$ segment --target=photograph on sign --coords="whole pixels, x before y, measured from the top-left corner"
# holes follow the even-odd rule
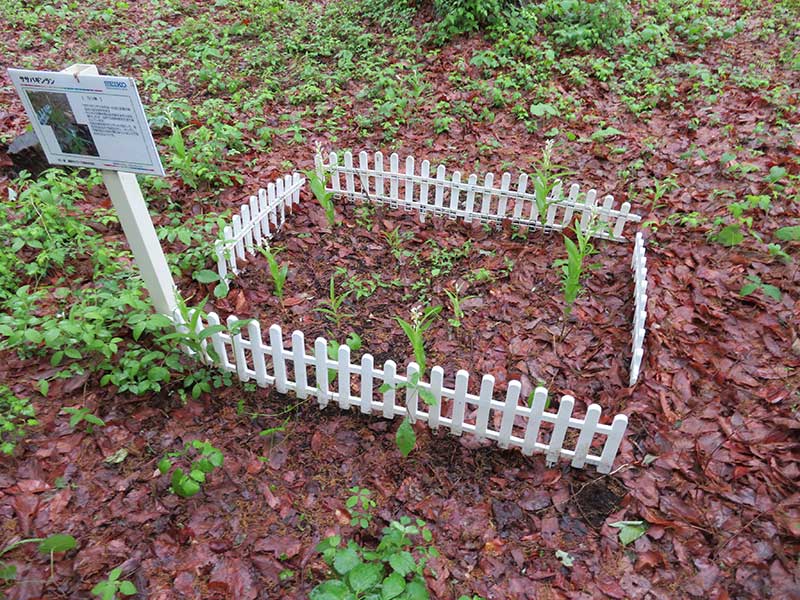
[[[57,144],[63,154],[78,154],[97,157],[99,154],[93,140],[88,124],[78,123],[70,106],[67,94],[61,93],[28,91],[27,95],[36,114],[37,120],[41,126],[49,126],[52,130]]]
[[[8,69],[9,74],[25,107],[37,136],[50,164],[92,167],[101,169],[158,175],[165,175],[133,78],[81,74],[77,76],[72,73]]]

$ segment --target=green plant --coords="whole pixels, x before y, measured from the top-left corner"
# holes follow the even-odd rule
[[[191,145],[187,145],[183,132],[187,128],[181,127],[172,117],[163,117],[154,121],[155,125],[167,124],[172,132],[163,141],[173,152],[168,156],[171,167],[177,171],[184,183],[193,189],[197,189],[203,186],[216,187],[220,185],[232,185],[235,181],[242,182],[241,176],[231,171],[222,170],[220,163],[222,158],[232,153],[238,152],[241,147],[241,134],[236,128],[219,122],[215,120],[189,133]]]
[[[354,210],[355,216],[355,220],[358,226],[362,227],[368,231],[372,231],[374,224],[373,218],[376,211],[376,205],[369,203],[365,203],[356,206]]]
[[[784,241],[800,241],[800,224],[795,226],[790,226],[782,227],[775,231],[775,235],[779,240]]]
[[[340,600],[362,598],[413,600],[429,599],[429,595],[424,577],[425,567],[430,558],[439,556],[438,550],[428,545],[432,542],[432,534],[423,521],[418,519],[413,522],[409,517],[402,517],[397,521],[393,521],[384,529],[378,546],[372,550],[362,547],[352,540],[343,545],[341,536],[336,535],[327,538],[318,544],[317,549],[331,569],[330,578],[317,586],[311,591],[310,600]]]
[[[355,526],[357,525],[364,529],[368,528],[372,518],[372,511],[376,508],[377,504],[372,498],[372,492],[368,489],[355,486],[349,489],[352,495],[348,497],[345,504],[351,516],[350,525]]]
[[[454,290],[444,290],[450,301],[453,312],[453,317],[447,320],[451,326],[458,328],[461,324],[461,320],[465,314],[461,307],[461,303],[477,296],[472,295],[464,297],[463,298],[459,297],[460,287],[457,283]]]
[[[200,283],[207,284],[216,283],[213,293],[216,298],[221,298],[226,296],[229,290],[229,286],[226,278],[223,278],[215,271],[205,269],[194,272],[193,278]]]
[[[275,257],[278,251],[273,252],[269,246],[259,247],[259,251],[264,255],[267,260],[274,287],[275,294],[282,303],[284,292],[284,287],[288,274],[288,265],[280,265]]]
[[[314,310],[319,313],[332,322],[338,327],[342,320],[353,315],[349,313],[344,313],[341,309],[346,298],[350,295],[351,291],[346,291],[336,295],[335,284],[335,274],[330,277],[329,292],[329,297],[322,302],[322,306],[318,306]]]
[[[207,343],[208,338],[216,333],[225,332],[235,335],[253,319],[238,320],[230,326],[221,324],[200,327],[201,322],[207,320],[208,315],[199,308],[190,308],[183,298],[178,296],[178,321],[174,326],[171,320],[162,315],[152,315],[149,320],[167,328],[174,327],[175,331],[158,336],[158,341],[163,344],[176,344],[203,362],[217,362],[219,358],[213,347]],[[207,298],[200,302],[200,306],[205,306]],[[172,366],[178,366],[173,361]]]
[[[751,274],[747,276],[748,283],[743,286],[740,291],[740,296],[745,297],[759,290],[767,296],[777,301],[782,300],[782,294],[780,288],[763,282],[757,275]]]
[[[470,271],[466,276],[467,281],[472,282],[484,283],[486,282],[493,281],[494,277],[491,271],[485,267],[481,267],[473,271]]]
[[[121,567],[116,567],[110,571],[106,579],[98,583],[92,588],[91,593],[103,600],[116,600],[118,593],[127,596],[131,596],[137,593],[137,589],[131,581],[119,579],[122,573]]]
[[[678,189],[677,177],[673,174],[662,180],[655,179],[653,182],[653,186],[650,192],[651,197],[649,201],[653,207],[659,206],[659,202],[664,196],[664,195],[673,190]]]
[[[402,231],[399,225],[393,229],[383,233],[383,236],[389,245],[391,252],[395,259],[401,262],[407,257],[411,256],[413,253],[407,250],[402,247],[403,243],[413,238],[413,233],[409,231]]]
[[[69,274],[75,270],[69,259],[85,256],[97,262],[107,259],[108,253],[99,248],[92,231],[77,215],[76,203],[84,198],[84,189],[100,182],[96,173],[84,178],[70,176],[60,169],[47,169],[35,180],[28,171],[22,171],[19,176],[9,187],[9,197],[0,204],[6,217],[0,221],[0,289],[0,301],[12,297],[22,285],[24,280],[35,287],[38,282],[58,270]]]
[[[0,557],[22,545],[30,543],[38,543],[38,549],[40,553],[49,554],[50,558],[50,563],[51,577],[54,577],[54,553],[65,552],[76,547],[77,543],[73,536],[66,534],[54,534],[45,538],[30,538],[19,540],[8,545],[0,550]],[[16,566],[5,563],[0,560],[0,580],[10,581],[16,579]]]
[[[193,496],[201,490],[201,485],[206,482],[207,477],[214,469],[222,466],[224,458],[222,452],[207,441],[194,440],[186,443],[183,451],[169,453],[158,462],[158,469],[162,475],[167,475],[172,469],[171,484],[170,489],[177,495],[184,498]],[[173,458],[186,458],[190,454],[198,454],[197,458],[192,462],[187,473],[181,467],[173,468]]]
[[[362,341],[360,336],[354,332],[351,332],[345,340],[345,345],[352,351],[356,351],[360,349],[362,345]],[[338,359],[340,344],[334,340],[330,340],[328,343],[327,350],[328,358],[334,361]],[[329,369],[328,374],[329,382],[332,382],[336,376],[336,369]]]
[[[380,278],[364,279],[354,275],[350,275],[348,271],[345,267],[336,267],[334,270],[334,275],[343,275],[343,280],[342,285],[348,292],[354,294],[356,301],[370,297],[375,291],[379,285]]]
[[[554,266],[561,267],[562,271],[562,287],[565,301],[564,316],[565,324],[573,309],[575,301],[582,290],[581,279],[585,267],[584,262],[586,257],[595,252],[591,239],[593,230],[590,226],[585,233],[577,222],[573,229],[576,238],[577,244],[568,237],[563,235],[564,242],[567,252],[567,260],[561,259],[554,262]]]
[[[426,356],[424,335],[430,328],[433,324],[436,318],[442,310],[441,306],[429,307],[423,308],[419,306],[414,306],[411,310],[411,322],[408,322],[399,317],[395,317],[395,321],[399,324],[411,344],[416,363],[418,364],[421,374],[424,374],[426,369]]]
[[[553,163],[554,140],[547,140],[541,159],[533,163],[533,169],[534,199],[536,204],[539,221],[544,224],[549,206],[560,199],[551,197],[553,193],[560,184],[563,177],[572,174],[572,171],[567,170],[563,167]]]
[[[609,48],[619,42],[621,33],[625,33],[629,30],[631,18],[628,6],[621,0],[599,0],[595,2],[584,2],[580,0],[548,0],[537,5],[537,16],[544,32],[559,45],[587,50],[599,45]]]
[[[74,429],[82,422],[86,422],[86,431],[91,434],[94,426],[102,427],[105,426],[105,422],[100,418],[91,413],[91,409],[82,407],[63,407],[62,412],[71,415],[69,422],[69,426]]]
[[[336,226],[336,218],[335,205],[333,200],[334,196],[333,192],[328,192],[326,188],[328,173],[324,171],[320,173],[314,170],[310,170],[305,172],[308,181],[312,192],[317,200],[324,210],[329,226],[332,228]]]
[[[17,397],[6,385],[0,385],[0,454],[11,454],[14,450],[17,439],[24,434],[26,426],[37,426],[38,422],[35,417],[35,410],[29,399]]]

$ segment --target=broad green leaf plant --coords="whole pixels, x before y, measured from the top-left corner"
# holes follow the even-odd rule
[[[138,591],[134,584],[128,580],[119,580],[122,573],[121,567],[116,567],[110,571],[106,579],[98,583],[92,588],[91,593],[102,600],[117,600],[117,593],[126,596],[130,596],[135,595]]]
[[[222,466],[224,458],[222,452],[207,441],[195,440],[186,444],[183,451],[169,453],[158,462],[158,469],[162,475],[166,475],[172,471],[170,489],[177,495],[183,498],[187,498],[196,495],[201,489],[202,484],[206,483],[207,475],[212,473],[214,469]],[[186,472],[180,467],[174,467],[173,459],[184,458],[191,454],[198,455]]]
[[[440,555],[431,544],[433,536],[422,520],[413,520],[404,516],[384,529],[379,545],[371,551],[352,540],[345,543],[340,535],[329,536],[316,547],[331,570],[329,578],[311,591],[310,600],[343,600],[368,599],[426,600],[430,597],[424,577],[424,569],[429,559]]]

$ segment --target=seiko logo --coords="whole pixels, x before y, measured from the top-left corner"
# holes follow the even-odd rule
[[[113,89],[127,89],[127,83],[122,81],[104,81],[104,85],[108,88]]]

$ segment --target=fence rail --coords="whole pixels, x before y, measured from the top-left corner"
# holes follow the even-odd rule
[[[633,387],[637,383],[643,357],[643,347],[645,334],[647,295],[647,272],[644,240],[641,232],[636,234],[632,260],[632,266],[634,282],[634,305],[632,339],[632,355],[629,373],[629,385]]]
[[[351,362],[351,349],[345,344],[340,345],[335,360],[329,357],[327,340],[320,337],[315,340],[312,354],[307,353],[304,333],[294,330],[287,349],[281,327],[273,324],[268,330],[269,343],[265,343],[260,324],[253,319],[237,331],[238,317],[231,316],[227,319],[228,333],[217,329],[203,341],[204,360],[234,374],[243,382],[253,381],[261,387],[274,386],[279,393],[292,391],[301,399],[314,397],[321,409],[332,403],[345,410],[356,407],[364,414],[378,414],[390,420],[397,416],[425,422],[433,429],[443,428],[458,436],[467,433],[496,442],[502,448],[520,448],[524,455],[543,452],[549,465],[553,465],[562,457],[570,460],[573,467],[595,465],[600,473],[609,473],[628,424],[626,415],[616,415],[610,424],[599,423],[603,412],[598,404],[590,404],[583,419],[572,416],[575,402],[572,396],[561,396],[556,413],[547,411],[548,390],[538,387],[532,395],[530,406],[519,403],[522,386],[519,381],[510,380],[503,400],[494,399],[495,378],[487,374],[482,376],[479,395],[468,393],[469,373],[463,370],[457,371],[452,388],[446,385],[444,370],[438,366],[432,367],[429,382],[419,377],[419,366],[413,362],[409,363],[404,374],[398,373],[396,362],[388,360],[378,369],[371,354],[364,354],[358,363]],[[209,313],[206,324],[198,318],[197,333],[207,327],[221,324],[217,313]],[[429,391],[437,401],[431,406],[420,405],[419,388]],[[185,322],[176,314],[179,329],[186,331]],[[378,391],[384,383],[389,385],[385,392]]]
[[[402,161],[396,153],[390,155],[387,170],[382,152],[374,152],[372,166],[368,154],[364,150],[358,154],[358,166],[354,166],[353,154],[345,151],[341,165],[336,151],[329,153],[327,163],[319,153],[315,158],[316,171],[322,176],[326,172],[330,174],[328,191],[352,200],[388,204],[392,207],[418,211],[423,222],[427,213],[471,222],[496,223],[508,220],[520,226],[554,230],[561,230],[570,226],[575,216],[580,216],[579,225],[582,231],[591,233],[595,237],[622,241],[626,223],[640,221],[640,216],[630,213],[630,203],[624,202],[617,210],[613,196],[607,195],[599,205],[596,190],[589,189],[582,199],[578,184],[571,185],[565,198],[562,181],[556,182],[548,197],[546,213],[540,216],[535,194],[527,192],[531,177],[523,173],[512,183],[511,173],[501,175],[499,187],[495,185],[495,174],[487,173],[480,184],[477,174],[470,174],[464,179],[458,170],[448,175],[443,165],[438,166],[432,175],[430,161],[422,160],[417,174],[416,159],[410,155]]]

